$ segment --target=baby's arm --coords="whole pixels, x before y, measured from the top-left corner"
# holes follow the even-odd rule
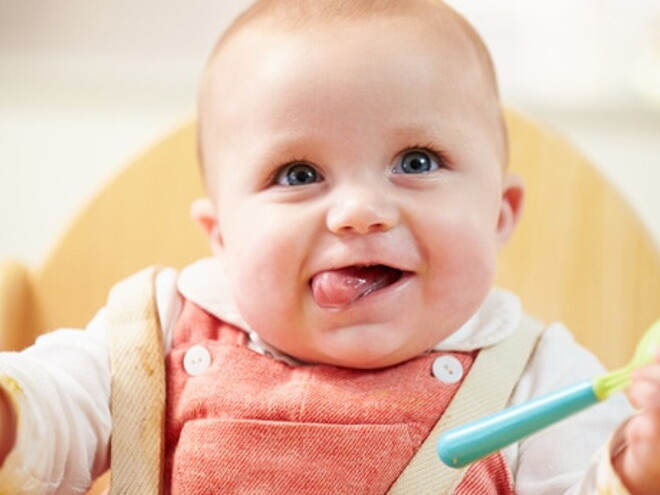
[[[35,345],[19,353],[11,352],[0,353],[0,492],[18,495],[38,493],[84,493],[94,477],[106,470],[109,462],[110,416],[110,366],[107,336],[106,310],[101,310],[84,331],[63,329],[43,335]],[[157,304],[164,331],[169,331],[172,323],[178,314],[179,301],[176,289],[177,273],[169,268],[159,273],[157,281]],[[164,341],[170,341],[167,333]]]
[[[2,435],[3,462],[0,468],[0,486],[8,493],[18,494],[39,493],[83,493],[94,477],[107,469],[110,428],[109,398],[110,394],[109,364],[104,343],[104,327],[85,330],[61,330],[44,335],[35,345],[22,352],[0,353],[0,407],[9,421],[1,421]]]
[[[7,455],[12,448],[14,444],[16,433],[16,427],[15,412],[10,400],[2,388],[0,388],[0,466],[2,466]]]
[[[599,469],[612,473],[608,455],[606,463],[599,463],[604,450],[603,446],[616,428],[633,410],[623,395],[619,395],[600,403],[521,441],[517,448],[505,450],[515,478],[516,493],[520,495],[596,494]],[[563,325],[553,324],[546,329],[528,366],[520,381],[512,398],[511,405],[523,402],[539,395],[556,391],[582,380],[587,380],[605,373],[603,367],[591,353],[576,343],[571,333]]]
[[[629,391],[629,396],[634,405],[642,411],[634,417],[625,425],[624,435],[626,442],[626,447],[613,461],[614,467],[623,482],[633,495],[657,495],[660,491],[660,348],[654,363],[641,369],[634,373],[632,386]]]

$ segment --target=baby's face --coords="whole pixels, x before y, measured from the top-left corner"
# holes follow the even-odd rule
[[[374,368],[398,363],[425,351],[460,327],[477,309],[492,285],[497,251],[515,224],[517,186],[503,172],[502,136],[496,116],[493,88],[478,74],[476,61],[460,42],[421,26],[413,20],[387,19],[291,33],[247,31],[239,35],[217,56],[205,85],[204,152],[215,217],[205,220],[218,223],[217,253],[224,261],[236,302],[245,320],[268,343],[301,360],[361,368]]]

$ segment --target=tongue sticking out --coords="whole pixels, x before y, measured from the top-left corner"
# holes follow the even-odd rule
[[[314,276],[311,282],[312,295],[318,305],[327,308],[341,308],[347,306],[370,293],[388,286],[398,281],[401,276],[401,271],[381,265],[362,267],[356,266],[322,272]]]

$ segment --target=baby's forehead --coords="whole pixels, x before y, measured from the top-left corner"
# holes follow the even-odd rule
[[[506,150],[506,133],[501,120],[498,91],[494,69],[487,49],[474,29],[459,15],[442,3],[429,0],[394,0],[390,1],[358,0],[351,2],[338,2],[334,0],[298,0],[294,2],[287,0],[277,0],[257,3],[270,6],[271,10],[266,9],[250,12],[238,19],[220,40],[209,62],[201,89],[199,111],[203,128],[213,106],[205,104],[223,96],[221,81],[233,76],[232,64],[249,62],[241,52],[246,43],[256,42],[259,46],[258,57],[267,59],[275,55],[278,43],[268,43],[268,37],[292,36],[299,41],[307,36],[316,36],[321,32],[330,32],[341,37],[343,29],[368,29],[370,21],[388,25],[386,32],[396,37],[398,23],[411,25],[427,34],[428,47],[438,43],[439,51],[446,53],[447,45],[451,46],[452,57],[459,63],[451,63],[452,71],[460,71],[460,78],[466,77],[476,84],[475,98],[482,102],[480,112],[491,116],[502,141],[502,149]],[[308,6],[292,12],[283,7],[293,4]],[[334,4],[354,6],[343,10]],[[305,55],[312,57],[311,44]]]
[[[205,78],[223,62],[223,53],[240,49],[242,39],[274,36],[293,36],[297,37],[316,36],[321,32],[330,31],[340,36],[343,28],[367,28],[370,21],[390,24],[393,38],[397,36],[397,23],[414,23],[417,29],[428,32],[427,42],[432,47],[434,43],[443,49],[450,45],[456,56],[462,58],[461,67],[466,71],[475,66],[486,84],[497,99],[498,93],[495,72],[489,52],[476,30],[461,16],[442,2],[434,0],[354,0],[350,2],[335,0],[263,0],[256,3],[234,22],[220,38],[213,51],[206,68]],[[221,68],[220,74],[231,73],[230,68]],[[265,52],[275,49],[266,45]]]
[[[277,9],[273,12],[261,12],[239,18],[220,39],[206,67],[201,88],[202,93],[214,90],[215,84],[203,84],[212,80],[218,82],[231,76],[237,66],[250,63],[249,56],[267,60],[277,56],[277,49],[283,46],[279,41],[287,38],[294,39],[306,45],[304,57],[325,56],[330,49],[333,53],[350,52],[360,56],[361,42],[353,44],[355,37],[345,36],[352,31],[367,31],[375,25],[387,26],[386,30],[372,30],[375,37],[391,38],[387,43],[396,41],[397,37],[412,26],[414,30],[424,33],[423,44],[427,47],[437,47],[439,53],[447,54],[447,61],[435,60],[443,67],[437,67],[443,74],[458,78],[471,78],[472,82],[479,83],[480,92],[489,98],[500,100],[495,72],[488,50],[476,31],[459,15],[444,4],[427,0],[402,0],[377,2],[365,0],[356,0],[355,5],[378,3],[390,5],[391,9],[369,10],[364,7],[360,10],[345,11],[326,7],[336,4],[337,0],[312,0],[327,8],[311,9],[287,15],[288,10],[283,8]],[[265,2],[277,5],[292,3],[288,0]],[[305,42],[315,40],[324,39],[324,44]],[[249,50],[255,44],[260,46],[258,50]],[[418,51],[412,46],[412,56]],[[320,50],[322,54],[315,54],[314,50]],[[452,58],[456,63],[449,63]],[[310,3],[302,0],[302,4]]]

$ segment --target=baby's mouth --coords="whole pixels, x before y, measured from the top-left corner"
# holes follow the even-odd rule
[[[320,307],[334,309],[341,309],[374,292],[390,286],[400,280],[404,272],[398,269],[383,265],[375,265],[363,266],[355,265],[321,272],[312,277],[310,284],[313,298]]]

